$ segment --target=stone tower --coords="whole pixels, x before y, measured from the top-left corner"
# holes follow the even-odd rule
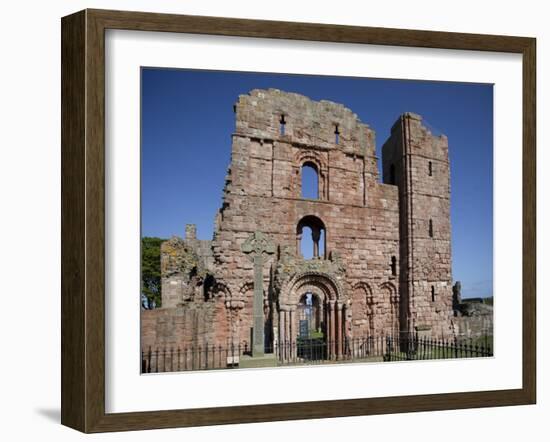
[[[443,135],[435,136],[423,125],[421,116],[411,113],[406,113],[392,126],[391,135],[382,148],[383,164],[383,177],[385,183],[397,185],[399,193],[400,231],[400,265],[401,271],[399,284],[402,301],[401,306],[401,331],[420,330],[436,336],[449,336],[452,311],[451,242],[450,209],[450,170],[447,138]]]

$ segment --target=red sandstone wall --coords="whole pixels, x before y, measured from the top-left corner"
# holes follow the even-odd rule
[[[409,115],[406,131],[397,121],[383,149],[384,184],[379,183],[373,131],[348,109],[336,103],[311,101],[306,97],[274,90],[255,90],[240,97],[236,105],[236,130],[232,138],[231,163],[227,177],[222,208],[217,216],[212,249],[197,252],[194,238],[184,241],[175,239],[163,248],[163,265],[174,269],[173,274],[163,277],[163,301],[169,309],[142,313],[143,346],[199,343],[202,339],[220,345],[250,341],[254,276],[252,262],[240,247],[254,231],[262,231],[277,246],[278,254],[267,257],[263,267],[264,309],[268,332],[279,325],[278,294],[272,290],[272,267],[286,252],[298,257],[297,225],[304,216],[316,216],[326,227],[326,251],[322,258],[337,254],[345,272],[340,281],[338,324],[349,337],[395,333],[416,326],[429,327],[436,336],[449,333],[451,305],[450,202],[447,138],[433,136],[422,126],[420,117]],[[301,198],[301,171],[304,164],[313,164],[319,176],[319,198],[315,200]],[[208,271],[215,276],[216,284],[209,295],[202,285]],[[298,315],[294,313],[289,317],[293,333],[298,329]],[[395,165],[395,183],[389,183],[389,164]],[[285,117],[284,134],[280,132],[281,114]],[[428,235],[429,218],[433,224],[433,238]],[[197,274],[191,278],[188,270],[197,265]],[[392,256],[396,258],[395,275],[391,268]],[[432,164],[432,176],[427,176],[429,160]],[[337,125],[339,133],[338,144],[334,133]],[[436,292],[432,302],[431,285]]]
[[[391,314],[389,291],[380,288],[380,284],[391,280],[391,257],[396,256],[399,263],[399,219],[397,187],[377,183],[378,174],[374,152],[374,133],[349,110],[338,104],[326,102],[313,102],[305,97],[274,91],[252,91],[250,95],[240,97],[236,107],[236,132],[233,137],[231,170],[225,191],[224,204],[213,244],[215,257],[224,280],[233,292],[240,292],[239,285],[253,280],[252,265],[240,250],[241,245],[252,232],[259,230],[270,235],[274,243],[297,252],[296,228],[299,220],[308,214],[320,218],[326,227],[326,253],[338,252],[346,269],[346,299],[352,299],[353,286],[362,281],[368,281],[373,287],[376,303],[375,316]],[[301,167],[306,161],[315,164],[319,174],[320,200],[306,200],[301,197]],[[240,315],[246,318],[240,322],[245,329],[250,328],[251,291],[244,296],[245,307]],[[285,115],[285,135],[279,134],[281,114]],[[269,284],[269,266],[264,267],[264,289]],[[379,321],[376,328],[393,326],[392,320]],[[335,123],[340,131],[339,143],[335,144]],[[358,309],[356,313],[358,321],[362,320],[363,313]]]
[[[450,207],[450,169],[448,157],[448,145],[446,136],[434,136],[422,123],[422,118],[414,114],[406,114],[394,125],[390,139],[383,145],[384,181],[391,180],[390,166],[394,165],[401,199],[400,208],[402,226],[401,257],[401,267],[408,270],[401,273],[401,295],[406,297],[412,321],[411,327],[430,328],[433,334],[438,337],[452,335],[451,324],[452,306],[451,243]],[[430,219],[432,223],[432,233],[430,236]]]

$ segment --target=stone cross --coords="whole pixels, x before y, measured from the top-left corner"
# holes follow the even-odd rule
[[[275,253],[275,247],[268,236],[260,231],[256,231],[248,237],[248,238],[243,244],[241,248],[244,253],[248,254],[254,265],[254,282],[253,313],[252,356],[255,357],[264,355],[264,327],[263,294],[263,262],[264,254],[269,255]]]

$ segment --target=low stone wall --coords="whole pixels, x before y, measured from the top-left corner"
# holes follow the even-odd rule
[[[200,345],[206,342],[210,344],[220,343],[220,336],[216,336],[214,328],[216,321],[217,306],[214,302],[195,305],[189,305],[172,308],[166,308],[141,311],[141,347],[144,352],[150,347],[154,348],[163,347],[190,347]]]

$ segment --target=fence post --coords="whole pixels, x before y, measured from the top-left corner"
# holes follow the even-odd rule
[[[429,340],[427,337],[423,337],[422,340],[422,344],[423,348],[422,353],[422,359],[425,360],[428,358],[428,354]]]

